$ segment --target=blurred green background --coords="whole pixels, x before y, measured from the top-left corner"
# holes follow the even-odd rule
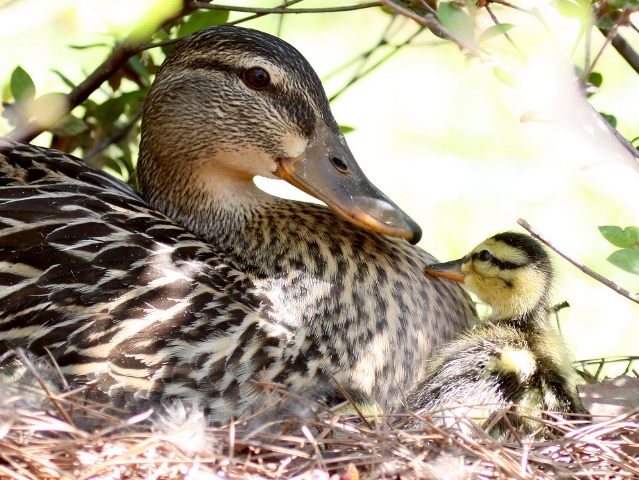
[[[339,123],[355,128],[346,135],[352,150],[368,177],[418,221],[425,231],[420,246],[442,259],[458,258],[486,237],[500,231],[518,229],[516,218],[523,217],[565,252],[633,292],[639,291],[639,277],[622,271],[605,261],[614,248],[597,231],[598,225],[637,225],[639,221],[639,166],[616,143],[579,93],[571,68],[584,55],[583,42],[578,42],[579,19],[561,16],[550,2],[532,2],[546,21],[546,27],[523,14],[494,8],[500,19],[516,26],[509,32],[528,60],[522,63],[502,35],[490,40],[491,55],[481,60],[467,57],[454,45],[425,32],[339,96],[331,105]],[[82,81],[107,55],[114,39],[134,31],[150,31],[180,6],[180,1],[66,0],[0,0],[0,85],[4,86],[3,99],[9,100],[8,85],[12,70],[19,64],[33,77],[38,95],[69,90],[54,70],[58,70],[74,83]],[[561,328],[578,359],[639,354],[639,306],[608,289],[556,257],[557,275],[554,301],[569,301],[570,307],[559,312]],[[377,8],[340,13],[266,16],[243,25],[280,35],[299,49],[317,70],[330,96],[339,91],[352,76],[355,66],[335,71],[378,43],[392,17]],[[597,109],[616,116],[620,132],[629,139],[639,135],[639,78],[613,49],[606,49],[596,68],[606,74],[600,91],[590,99]],[[415,22],[396,18],[388,35],[393,43],[400,43],[418,30]],[[278,195],[310,199],[282,182],[258,179],[258,185]],[[228,4],[266,7],[280,5],[273,1],[232,1]],[[591,42],[595,53],[605,38],[594,31]],[[328,6],[326,1],[304,1],[295,7]],[[377,50],[368,61],[373,63],[391,50],[387,47]],[[608,365],[607,373],[614,376],[626,363]],[[43,133],[34,142],[48,146],[51,136]],[[12,127],[2,118],[0,135],[9,133]],[[477,22],[487,28],[490,19],[478,18]],[[246,16],[231,12],[230,20]],[[69,47],[104,44],[90,48]]]

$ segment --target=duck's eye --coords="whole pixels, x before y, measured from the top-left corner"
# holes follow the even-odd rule
[[[244,82],[250,87],[254,89],[261,89],[265,88],[270,85],[270,75],[264,68],[260,67],[253,67],[244,71],[243,78]]]
[[[349,172],[349,169],[347,164],[341,159],[337,157],[331,157],[330,160],[333,166],[340,172],[345,174]]]
[[[493,256],[490,252],[486,250],[481,250],[477,255],[477,259],[481,260],[479,261],[483,261],[490,262],[493,257]]]

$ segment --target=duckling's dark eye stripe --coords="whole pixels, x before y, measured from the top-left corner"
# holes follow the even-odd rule
[[[520,268],[525,265],[523,265],[512,262],[506,261],[501,260],[491,255],[490,260],[485,260],[503,270],[511,270]],[[472,260],[478,260],[480,252],[472,255]]]

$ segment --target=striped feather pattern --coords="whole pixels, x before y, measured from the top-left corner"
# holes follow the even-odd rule
[[[470,300],[459,287],[423,276],[422,268],[434,258],[404,240],[362,231],[322,206],[279,199],[260,193],[246,177],[272,174],[284,149],[308,142],[316,121],[321,121],[341,138],[317,76],[299,53],[277,38],[245,29],[217,27],[195,35],[175,49],[159,73],[144,110],[140,171],[145,200],[128,186],[66,154],[32,146],[0,142],[0,365],[5,373],[17,372],[12,349],[22,347],[41,359],[51,355],[72,385],[89,384],[87,395],[130,408],[140,408],[177,398],[201,403],[215,420],[227,420],[258,404],[264,390],[255,382],[278,382],[291,390],[328,401],[339,396],[333,378],[355,393],[369,396],[394,407],[404,391],[410,391],[423,371],[434,346],[450,338],[476,316]],[[236,71],[254,63],[270,67],[278,83],[268,95],[245,88]],[[221,174],[246,167],[245,177]]]

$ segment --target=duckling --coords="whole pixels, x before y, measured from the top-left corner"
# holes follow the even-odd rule
[[[187,36],[172,50],[157,74],[144,105],[138,172],[141,193],[70,155],[44,148],[7,141],[0,142],[0,367],[9,374],[18,370],[11,350],[20,347],[36,359],[51,357],[72,387],[87,385],[86,395],[130,409],[145,408],[176,399],[203,406],[212,420],[221,422],[244,415],[264,398],[262,384],[276,383],[293,392],[321,400],[336,397],[333,378],[343,386],[391,404],[397,403],[396,388],[411,389],[436,344],[449,340],[476,317],[471,300],[458,286],[424,277],[422,269],[435,259],[414,245],[422,234],[417,224],[368,180],[357,164],[331,112],[321,81],[303,56],[289,44],[264,32],[220,25]],[[276,198],[258,189],[252,179],[258,175],[287,181],[323,202],[325,206]]]
[[[451,262],[429,265],[424,271],[430,275],[459,282],[492,308],[492,313],[476,327],[437,349],[426,374],[408,400],[412,408],[435,414],[442,411],[447,415],[464,415],[481,420],[513,403],[518,413],[539,416],[541,410],[565,413],[582,411],[576,389],[577,375],[573,368],[568,349],[550,319],[549,297],[553,278],[553,269],[548,254],[539,242],[524,234],[507,232],[498,234],[482,242],[463,258]],[[511,422],[528,436],[540,429],[540,424],[531,419],[519,416]],[[504,422],[498,422],[490,433],[500,436],[506,427]]]

